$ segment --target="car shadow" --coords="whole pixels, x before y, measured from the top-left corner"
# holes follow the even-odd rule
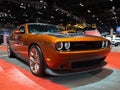
[[[47,79],[53,82],[60,84],[64,86],[66,86],[70,88],[74,88],[74,87],[86,85],[101,81],[102,80],[106,78],[107,77],[112,74],[113,70],[112,69],[104,68],[102,69],[90,72],[84,73],[75,74],[71,75],[59,76],[54,77],[56,76],[51,77],[47,77]]]

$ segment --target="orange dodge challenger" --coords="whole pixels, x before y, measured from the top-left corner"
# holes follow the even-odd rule
[[[86,35],[82,33],[71,33],[65,34],[61,33],[61,29],[54,25],[41,23],[26,23],[28,24],[21,25],[16,29],[12,32],[8,40],[8,56],[11,57],[16,56],[21,58],[29,63],[30,69],[31,71],[34,75],[41,76],[45,74],[52,75],[60,75],[71,74],[81,72],[89,71],[99,69],[105,65],[105,63],[104,61],[106,57],[109,53],[111,48],[110,45],[110,41],[107,40],[107,39],[100,37]]]

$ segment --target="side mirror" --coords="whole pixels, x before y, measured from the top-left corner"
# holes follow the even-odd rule
[[[17,34],[20,34],[20,30],[17,30],[13,33]]]

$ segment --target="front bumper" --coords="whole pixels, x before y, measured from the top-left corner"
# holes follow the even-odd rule
[[[105,57],[109,54],[110,50],[110,48],[106,49],[97,50],[87,51],[83,51],[79,52],[81,51],[76,52],[72,53],[74,52],[64,52],[52,53],[52,55],[50,56],[53,56],[48,59],[50,60],[46,60],[46,63],[47,67],[51,69],[52,70],[56,70],[60,68],[63,68],[64,71],[66,69],[67,71],[70,70],[74,69],[74,66],[76,70],[78,68],[73,64],[80,63],[80,64],[77,65],[80,66],[78,65],[82,66],[84,65],[81,65],[81,62],[86,62],[82,64],[87,64],[85,63],[87,62],[88,64],[92,62],[90,61],[93,61],[93,64],[90,66],[96,66],[94,65],[99,64],[104,61]]]
[[[102,69],[104,65],[105,66],[107,63],[106,62],[102,62],[102,63],[96,66],[90,67],[89,69],[87,68],[83,70],[78,70],[64,71],[55,71],[48,68],[45,68],[45,73],[49,75],[56,76],[70,75],[74,74],[81,73],[89,72],[97,70]]]

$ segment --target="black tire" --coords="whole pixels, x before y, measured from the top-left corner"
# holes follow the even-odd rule
[[[118,43],[115,43],[115,46],[118,46]]]
[[[8,57],[13,58],[15,57],[14,53],[8,44],[7,49],[7,51]]]
[[[33,45],[30,47],[29,54],[29,63],[30,69],[33,74],[37,76],[41,76],[45,75],[44,70],[43,56],[42,52],[39,46],[35,45]]]

